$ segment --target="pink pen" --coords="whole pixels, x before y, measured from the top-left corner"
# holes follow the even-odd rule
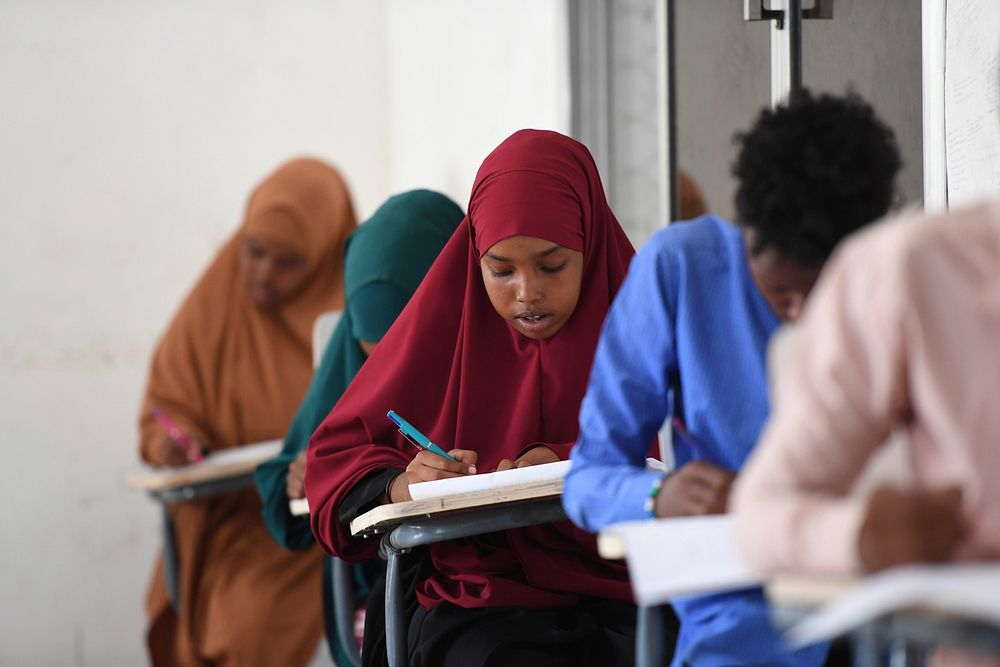
[[[169,438],[187,452],[191,461],[196,463],[201,461],[205,458],[198,446],[194,443],[190,437],[179,428],[167,414],[154,405],[152,407],[152,414],[154,417],[167,433]]]

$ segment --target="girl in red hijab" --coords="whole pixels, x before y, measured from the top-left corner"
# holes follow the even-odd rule
[[[551,131],[521,130],[507,139],[486,158],[474,182],[468,213],[405,309],[310,442],[305,480],[314,534],[329,552],[350,562],[375,557],[378,542],[350,537],[349,521],[378,504],[409,500],[409,483],[567,459],[578,432],[577,419],[601,325],[634,251],[607,204],[594,161],[583,144]],[[429,545],[411,569],[415,598],[407,609],[410,665],[458,666],[498,664],[590,665],[632,664],[634,615],[625,568],[597,556],[593,537],[563,522]],[[429,452],[416,453],[385,416],[390,408],[398,411],[459,461],[453,462]],[[385,661],[379,589],[371,597],[363,656],[367,665]]]

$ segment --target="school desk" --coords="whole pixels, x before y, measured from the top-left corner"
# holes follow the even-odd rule
[[[714,593],[760,585],[762,580],[758,572],[746,562],[737,546],[728,514],[705,516],[650,519],[624,522],[608,526],[598,534],[598,552],[603,558],[627,561],[634,595],[638,608],[636,631],[636,665],[644,666],[662,665],[668,649],[665,643],[664,611],[673,596]],[[681,548],[664,549],[662,545],[676,545]]]
[[[253,472],[259,464],[275,456],[280,452],[282,444],[281,440],[264,442],[216,451],[199,463],[170,468],[158,468],[144,467],[126,475],[125,482],[127,486],[145,491],[156,500],[161,503],[164,559],[164,571],[169,599],[175,610],[179,610],[177,559],[173,527],[168,507],[172,503],[190,501],[250,487],[254,485]]]
[[[566,519],[560,498],[563,487],[563,479],[552,479],[474,492],[384,505],[374,508],[352,521],[350,527],[352,535],[370,538],[381,536],[380,553],[387,561],[385,602],[388,663],[393,667],[402,667],[407,664],[406,621],[403,609],[403,594],[400,583],[400,556],[422,545],[499,531],[558,521]]]
[[[866,577],[855,579],[792,575],[775,577],[766,584],[765,590],[772,607],[776,625],[787,628],[789,637],[803,641],[830,639],[842,635],[849,635],[853,648],[856,667],[881,667],[887,664],[910,667],[926,665],[936,646],[948,646],[981,655],[1000,656],[1000,563],[902,566]]]

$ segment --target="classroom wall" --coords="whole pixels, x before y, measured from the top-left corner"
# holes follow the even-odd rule
[[[678,163],[695,177],[705,192],[711,211],[727,216],[733,215],[732,199],[736,186],[729,169],[735,155],[732,139],[734,133],[748,128],[759,108],[770,103],[769,28],[766,22],[744,22],[741,1],[678,0],[676,6],[677,33],[678,139]],[[922,198],[921,80],[921,3],[910,0],[833,0],[833,20],[803,20],[803,84],[812,89],[842,94],[849,85],[869,101],[896,132],[904,162],[899,188],[902,201],[920,202]]]
[[[0,144],[0,195],[5,219],[0,224],[0,305],[0,420],[4,452],[0,483],[7,504],[0,520],[0,665],[143,665],[143,598],[159,536],[158,509],[145,496],[122,488],[121,477],[136,461],[136,415],[152,348],[180,300],[217,248],[238,223],[250,187],[287,156],[307,152],[335,161],[348,178],[360,216],[368,215],[390,193],[417,186],[440,188],[465,205],[474,173],[487,151],[513,130],[526,125],[566,130],[569,121],[563,0],[302,0],[290,3],[244,0],[157,2],[151,0],[7,1],[0,3],[0,82],[4,91]]]

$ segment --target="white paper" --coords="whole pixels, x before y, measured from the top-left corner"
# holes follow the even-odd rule
[[[214,451],[200,462],[176,467],[156,467],[144,466],[140,472],[128,475],[132,478],[142,478],[145,482],[150,482],[160,479],[171,479],[187,471],[212,471],[218,469],[225,469],[248,462],[263,461],[279,454],[284,443],[280,440],[275,440],[235,447]]]
[[[1000,195],[1000,3],[995,0],[954,0],[948,2],[946,11],[945,114],[948,203],[951,208],[989,196]]]
[[[759,585],[762,581],[760,574],[746,562],[737,546],[729,515],[714,515],[705,517],[687,517],[628,522],[614,525],[604,530],[618,536],[623,541],[634,595],[639,604],[648,606],[661,604],[676,596],[716,592]]]
[[[570,461],[560,461],[551,463],[537,465],[497,472],[477,474],[413,484],[409,486],[410,495],[414,500],[476,492],[527,483],[547,481],[563,478],[569,472]]]
[[[861,581],[855,588],[822,607],[788,630],[788,637],[797,647],[834,638],[888,613],[916,607],[959,615],[1000,625],[1000,563],[929,566],[908,566],[896,568],[871,576]]]

